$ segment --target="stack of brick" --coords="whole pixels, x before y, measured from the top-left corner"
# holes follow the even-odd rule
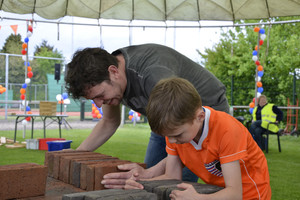
[[[76,193],[63,195],[62,200],[105,200],[130,200],[128,199],[135,200],[170,200],[169,196],[173,189],[178,189],[176,185],[182,182],[178,180],[158,180],[154,181],[139,181],[144,186],[144,190],[131,190],[113,189],[94,191],[90,192]],[[214,193],[224,188],[219,187],[211,185],[196,183],[189,183],[192,184],[198,193],[203,194],[209,194]]]
[[[44,195],[46,190],[47,171],[47,167],[33,163],[21,163],[23,164],[7,165],[0,166],[0,199],[15,199],[31,197],[40,196]]]
[[[101,183],[102,179],[105,174],[119,171],[117,165],[128,163],[132,163],[130,161],[122,160],[115,157],[93,152],[68,150],[70,151],[54,151],[46,152],[45,157],[45,166],[48,166],[48,176],[49,176],[87,191],[100,190],[104,189],[104,187]],[[139,164],[145,168],[145,164]]]

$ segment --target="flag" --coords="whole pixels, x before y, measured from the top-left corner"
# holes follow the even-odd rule
[[[17,33],[18,25],[10,25],[10,26],[14,32],[16,36]]]

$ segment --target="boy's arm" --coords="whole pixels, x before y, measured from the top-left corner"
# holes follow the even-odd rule
[[[192,185],[184,183],[178,185],[178,188],[183,189],[183,191],[175,190],[174,189],[170,195],[170,198],[177,199],[207,199],[222,200],[226,199],[235,200],[242,200],[243,196],[242,186],[242,182],[240,166],[239,161],[235,161],[224,164],[221,165],[223,175],[225,183],[225,187],[224,189],[212,194],[200,194],[196,192]]]
[[[172,179],[176,179],[181,180],[182,178],[182,171],[183,165],[179,157],[179,156],[170,155],[168,154],[167,158],[164,160],[166,160],[165,167],[165,171],[162,175],[151,178],[143,179],[142,177],[141,179],[139,175],[135,176],[134,174],[131,178],[126,180],[126,183],[124,187],[126,189],[143,189],[143,185],[135,181],[139,180],[148,181],[155,180]],[[154,172],[153,169],[155,169],[156,165],[151,168],[148,169],[151,170],[152,170],[152,175],[153,173],[157,174],[159,173]]]

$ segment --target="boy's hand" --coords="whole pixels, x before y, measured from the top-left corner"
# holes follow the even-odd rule
[[[105,188],[114,189],[122,189],[125,187],[126,181],[126,180],[131,178],[134,177],[134,180],[137,180],[143,176],[140,176],[144,173],[145,169],[136,163],[130,163],[132,164],[127,164],[119,165],[118,168],[119,170],[123,170],[128,172],[123,172],[111,173],[104,175],[103,179],[101,182],[101,184],[103,184]]]
[[[143,185],[137,182],[136,181],[135,177],[134,176],[131,178],[126,180],[126,185],[125,183],[124,189],[144,189]]]
[[[172,200],[192,200],[197,199],[198,194],[199,195],[192,185],[185,183],[182,183],[177,185],[177,186],[179,189],[183,189],[183,191],[181,190],[173,190],[169,196],[171,199]]]

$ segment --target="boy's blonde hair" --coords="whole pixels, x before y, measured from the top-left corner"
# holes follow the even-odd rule
[[[186,123],[192,123],[195,117],[195,113],[199,107],[202,107],[202,103],[201,98],[194,86],[188,81],[182,78],[168,78],[160,81],[156,84],[151,93],[149,99],[148,104],[146,108],[147,117],[152,131],[158,134],[163,135],[164,130],[171,131],[180,126]]]

